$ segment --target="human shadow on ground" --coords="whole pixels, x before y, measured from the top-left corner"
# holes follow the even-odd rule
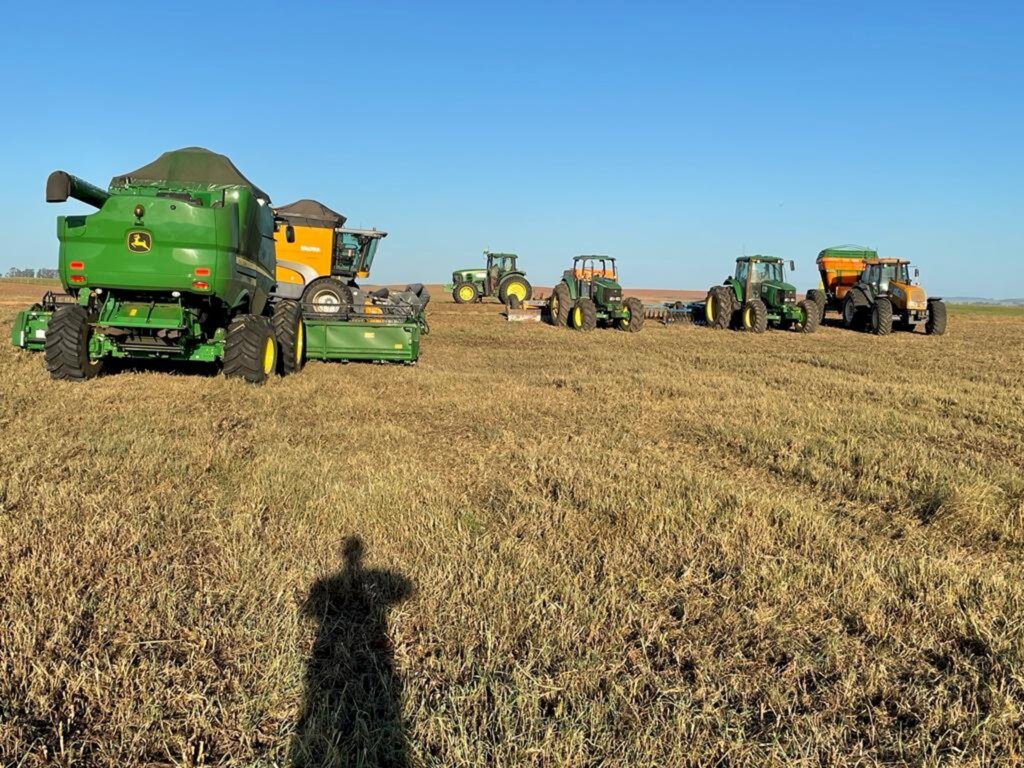
[[[322,766],[381,766],[399,768],[409,765],[408,746],[401,711],[402,683],[394,668],[394,653],[388,633],[387,609],[412,594],[413,582],[391,570],[365,570],[362,561],[365,547],[357,536],[343,542],[343,567],[336,573],[313,584],[303,609],[305,615],[317,622],[317,632],[306,675],[304,705],[290,752],[290,764],[307,768]]]

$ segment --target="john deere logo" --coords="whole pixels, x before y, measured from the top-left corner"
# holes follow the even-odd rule
[[[133,231],[128,234],[127,242],[127,246],[130,251],[136,253],[146,253],[150,251],[152,247],[152,237],[149,233],[141,231]]]

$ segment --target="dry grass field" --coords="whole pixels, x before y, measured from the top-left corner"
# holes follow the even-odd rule
[[[811,336],[776,331],[760,336],[650,323],[639,336],[603,330],[585,335],[541,325],[504,323],[497,303],[463,307],[436,293],[418,367],[311,363],[301,375],[256,388],[197,372],[127,370],[83,384],[51,382],[40,359],[6,344],[13,312],[39,289],[4,285],[0,311],[0,764],[27,767],[160,765],[529,766],[996,765],[1024,761],[1024,314],[954,308],[946,337],[898,334],[883,339],[828,327]]]

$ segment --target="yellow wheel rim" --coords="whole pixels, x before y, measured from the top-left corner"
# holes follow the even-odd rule
[[[630,323],[631,317],[631,311],[628,307],[624,307],[626,313],[624,317],[619,319],[620,327],[624,329],[628,329]]]
[[[459,291],[459,297],[464,301],[468,301],[472,299],[474,294],[474,290],[468,286],[463,286]]]
[[[752,309],[748,306],[744,311],[743,318],[744,326],[748,329],[752,327]]]
[[[304,352],[304,324],[300,321],[297,329],[295,345],[295,363],[297,368],[301,364]]]
[[[573,312],[573,325],[578,328],[582,327],[582,311],[580,307],[576,307]]]
[[[520,282],[516,281],[509,284],[506,288],[506,296],[514,296],[521,301],[524,301],[526,297],[526,286]]]
[[[266,339],[264,347],[263,362],[263,369],[264,373],[269,375],[274,370],[276,354],[276,343],[272,336]]]
[[[708,296],[705,309],[706,319],[708,323],[713,323],[715,319],[715,300],[714,296]]]

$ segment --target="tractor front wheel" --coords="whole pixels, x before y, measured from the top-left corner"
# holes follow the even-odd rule
[[[814,304],[818,312],[818,320],[819,324],[824,318],[826,303],[826,295],[822,290],[816,289],[811,289],[807,291],[805,299]]]
[[[224,347],[223,372],[226,378],[241,378],[253,384],[263,384],[277,369],[278,347],[274,332],[274,326],[269,318],[252,314],[236,317],[229,326]]]
[[[717,329],[727,329],[731,322],[733,311],[732,293],[727,286],[714,286],[707,294],[705,306],[705,318],[708,326]]]
[[[302,297],[302,303],[312,312],[319,314],[336,314],[351,309],[353,302],[352,288],[335,277],[320,277],[310,282],[304,291]]]
[[[819,326],[821,318],[821,313],[818,304],[812,300],[806,299],[798,304],[799,309],[803,312],[804,318],[803,322],[797,322],[795,328],[802,333],[812,333],[816,331]]]
[[[570,301],[568,288],[565,283],[559,283],[553,290],[552,294],[549,300],[549,314],[552,324],[559,327],[564,327],[568,324],[569,316],[572,306]]]
[[[455,302],[459,304],[464,304],[471,303],[477,300],[479,293],[475,285],[471,283],[465,282],[456,285],[453,290],[452,294]]]
[[[862,330],[864,323],[864,315],[868,305],[868,301],[862,292],[856,289],[850,289],[846,295],[843,304],[843,321],[845,328],[853,330]]]
[[[596,328],[597,324],[597,316],[596,307],[593,301],[586,297],[578,299],[570,315],[570,324],[573,329],[583,331],[590,331]]]
[[[279,373],[285,375],[296,373],[302,369],[305,357],[305,332],[303,323],[301,305],[294,301],[282,301],[275,306],[273,317],[274,332],[280,352]]]
[[[499,286],[498,293],[499,300],[504,304],[508,304],[510,298],[514,296],[521,302],[529,300],[532,296],[532,287],[528,281],[523,277],[519,276],[512,276],[503,281]]]
[[[619,319],[618,323],[618,327],[622,330],[633,333],[638,332],[642,329],[644,321],[644,315],[643,304],[638,298],[632,297],[627,297],[623,302],[623,307],[629,313],[624,317]]]
[[[891,334],[893,323],[893,310],[891,301],[886,297],[879,297],[875,302],[872,308],[871,319],[871,329],[874,334],[882,336]]]
[[[768,323],[767,308],[763,301],[759,299],[752,299],[747,302],[742,311],[742,325],[744,330],[759,334],[767,331]]]
[[[946,332],[947,320],[946,306],[943,301],[936,299],[928,301],[928,318],[925,325],[925,332],[929,335],[942,335]]]
[[[45,338],[44,353],[45,366],[54,380],[86,380],[97,376],[103,369],[103,359],[91,360],[89,354],[89,344],[93,331],[91,323],[95,318],[81,305],[73,304],[59,307],[50,320]]]

